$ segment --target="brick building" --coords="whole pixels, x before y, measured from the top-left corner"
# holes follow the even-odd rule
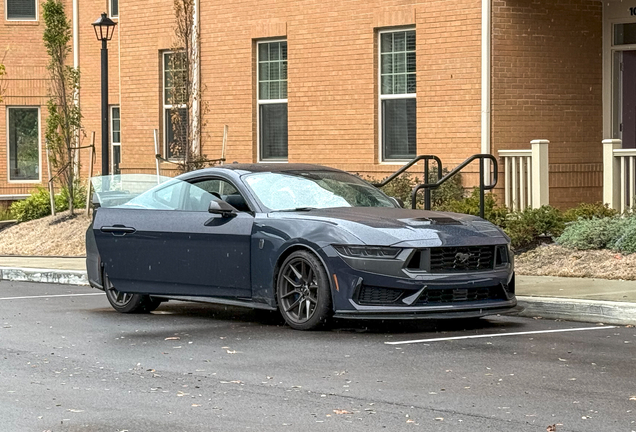
[[[224,125],[230,126],[226,156],[229,161],[256,162],[268,160],[318,163],[383,178],[416,154],[437,154],[449,169],[476,152],[497,154],[497,150],[529,148],[531,139],[550,139],[550,203],[562,207],[602,199],[602,139],[622,138],[624,147],[636,147],[636,89],[633,85],[636,64],[636,9],[621,1],[569,0],[394,0],[390,1],[238,0],[230,3],[197,0],[200,20],[200,72],[203,91],[202,152],[210,158],[220,158]],[[82,71],[80,99],[87,139],[94,130],[100,146],[100,105],[99,44],[90,25],[106,9],[118,24],[113,40],[109,44],[112,154],[122,172],[155,172],[153,129],[158,129],[163,156],[170,157],[171,122],[166,121],[169,63],[173,41],[174,14],[171,1],[143,0],[66,0],[67,14],[75,26],[73,59]],[[41,0],[0,0],[3,22],[0,26],[0,56],[7,45],[7,94],[0,108],[0,137],[6,137],[6,145],[0,145],[0,167],[0,199],[18,198],[46,179],[43,133],[47,101],[46,56],[42,42]],[[80,159],[85,172],[88,153],[84,150]],[[37,155],[21,148],[36,145]],[[469,184],[477,177],[469,174],[465,178]],[[164,174],[173,167],[163,163]]]

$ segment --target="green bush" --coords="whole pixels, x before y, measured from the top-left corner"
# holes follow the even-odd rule
[[[632,253],[636,253],[636,216],[633,214],[625,218],[621,228],[611,245],[611,249],[620,252],[628,254]]]
[[[48,190],[39,186],[30,196],[25,199],[13,203],[10,207],[10,212],[15,219],[21,222],[42,218],[51,214],[50,196]],[[55,207],[57,212],[68,210],[68,190],[64,186],[59,194],[55,194]],[[84,208],[86,200],[86,188],[76,184],[73,203],[76,208]]]
[[[627,220],[617,217],[594,218],[590,219],[580,219],[568,225],[561,236],[555,241],[562,246],[581,250],[600,249],[612,247],[620,236],[623,229]]]
[[[616,210],[611,208],[606,204],[599,202],[591,204],[589,203],[582,203],[575,207],[565,211],[563,215],[566,222],[575,221],[579,219],[584,219],[601,218],[617,216],[620,213]]]
[[[0,221],[11,220],[13,219],[13,216],[9,208],[4,208],[6,209],[0,209]]]
[[[562,214],[558,209],[545,205],[537,209],[528,208],[520,212],[510,213],[502,225],[511,240],[512,247],[516,249],[525,249],[533,247],[546,240],[551,241],[552,238],[560,236],[563,232],[565,228],[565,222]]]
[[[461,200],[464,195],[464,189],[462,185],[461,173],[454,176],[445,182],[439,187],[431,190],[431,208],[435,210],[455,200]],[[389,196],[398,198],[404,202],[405,208],[411,208],[411,200],[412,190],[421,182],[420,178],[408,173],[404,173],[393,180],[380,189]],[[435,183],[438,181],[437,168],[433,167],[429,172],[429,179],[428,183]],[[419,190],[417,200],[417,208],[424,208],[424,190]],[[367,176],[366,180],[372,183],[377,181]],[[449,171],[444,168],[441,174],[446,175]]]
[[[479,216],[480,212],[480,203],[479,188],[475,187],[470,196],[460,199],[456,199],[439,206],[437,210],[467,214]],[[505,207],[498,205],[495,195],[491,193],[484,193],[484,218],[499,226],[504,226],[509,212]]]

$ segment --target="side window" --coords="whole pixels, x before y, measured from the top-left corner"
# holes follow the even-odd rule
[[[239,211],[251,211],[246,201],[237,189],[230,182],[220,179],[207,179],[194,183],[195,186],[203,190],[217,199],[221,199],[234,207]],[[206,204],[206,211],[209,204],[209,200]]]

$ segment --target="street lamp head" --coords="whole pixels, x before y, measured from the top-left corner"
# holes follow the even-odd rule
[[[110,41],[114,33],[114,29],[117,24],[109,18],[104,11],[99,19],[92,23],[95,31],[96,36],[99,41]]]

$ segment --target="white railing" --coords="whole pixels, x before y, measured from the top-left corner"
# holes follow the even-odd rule
[[[634,208],[636,191],[636,149],[622,149],[622,141],[618,139],[603,140],[603,202],[608,204],[609,206],[622,212]]]
[[[531,149],[523,150],[498,150],[499,155],[504,161],[504,172],[505,182],[504,186],[505,206],[514,211],[520,211],[528,207],[537,208],[549,204],[549,199],[548,140],[532,140]]]

